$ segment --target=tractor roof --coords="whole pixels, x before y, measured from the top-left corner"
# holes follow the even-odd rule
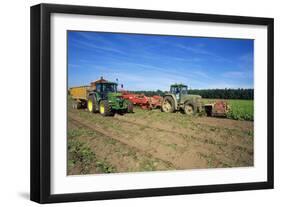
[[[187,85],[181,84],[172,84],[171,87],[187,87]]]
[[[110,82],[109,81],[105,82],[101,82],[96,84],[111,84],[118,85],[118,84],[114,82]]]

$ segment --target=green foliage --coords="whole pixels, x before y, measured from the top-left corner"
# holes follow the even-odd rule
[[[81,175],[82,174],[87,174],[91,172],[92,170],[103,173],[110,173],[115,172],[115,168],[104,160],[99,160],[97,156],[92,150],[90,146],[87,143],[79,141],[78,137],[88,136],[92,136],[96,135],[96,132],[85,129],[68,129],[68,167],[69,169],[74,168],[79,169]],[[116,142],[115,140],[111,139],[106,142],[110,144],[115,144]]]
[[[232,119],[239,120],[247,120],[252,121],[254,120],[254,116],[253,101],[241,100],[229,100],[231,108],[227,115],[227,117]]]
[[[96,161],[95,165],[96,165],[97,170],[102,172],[105,173],[112,173],[116,171],[116,169],[111,165],[104,161]]]
[[[244,89],[241,88],[237,89],[197,89],[189,90],[189,94],[196,94],[202,96],[202,98],[206,98],[223,99],[236,99],[253,100],[254,98],[254,89]]]
[[[78,141],[73,139],[69,139],[68,142],[68,154],[69,158],[68,159],[68,163],[69,167],[72,167],[76,165],[77,164],[81,164],[81,172],[82,174],[86,174],[89,173],[91,163],[92,163],[95,158],[95,154],[92,151],[89,146],[84,143]]]
[[[140,165],[140,169],[142,169],[144,171],[154,171],[156,168],[157,163],[150,159],[149,159],[142,161],[142,163]]]
[[[189,94],[193,94],[202,96],[202,98],[206,98],[225,99],[236,99],[253,100],[254,98],[254,89],[244,89],[240,88],[242,89],[189,89],[188,92]],[[156,95],[162,96],[168,91],[155,90],[157,91],[130,91],[130,92],[138,94],[143,94],[147,96],[151,96]]]
[[[69,139],[68,142],[68,167],[71,168],[78,166],[80,167],[80,173],[83,174],[88,174],[92,168],[93,166],[98,172],[107,173],[111,173],[116,171],[114,167],[105,161],[103,160],[98,160],[95,154],[87,144],[74,139]]]
[[[84,134],[84,130],[69,129],[67,132],[68,136],[68,138],[71,138],[83,135]]]
[[[160,96],[164,96],[165,93],[167,93],[167,91],[155,90],[157,91],[129,91],[129,92],[137,94],[143,94],[147,96],[152,96],[156,95]]]

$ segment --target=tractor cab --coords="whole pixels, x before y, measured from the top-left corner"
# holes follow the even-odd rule
[[[88,101],[88,110],[93,113],[98,111],[103,115],[105,116],[114,115],[115,112],[123,113],[127,112],[129,113],[133,111],[133,107],[131,103],[128,101],[122,98],[122,94],[117,91],[117,86],[118,84],[114,82],[104,81],[98,81],[100,82],[95,81],[92,85],[92,91],[89,92]]]
[[[116,93],[117,91],[117,83],[111,82],[107,82],[105,83],[97,83],[96,86],[96,91],[100,93]]]
[[[188,87],[186,85],[180,84],[175,84],[171,85],[170,89],[170,93],[175,94],[177,100],[179,100],[180,99],[182,95],[187,95],[188,93]]]
[[[197,95],[193,95],[188,93],[188,89],[187,85],[181,84],[174,84],[170,86],[170,92],[165,94],[163,98],[162,105],[162,111],[167,112],[173,113],[174,112],[180,110],[184,111],[184,113],[189,115],[194,114],[201,111],[202,109],[201,98],[202,100],[201,96]]]
[[[111,82],[105,82],[103,83],[96,83],[96,86],[95,91],[99,93],[102,99],[106,99],[109,93],[112,94],[116,94],[117,92],[117,83]]]

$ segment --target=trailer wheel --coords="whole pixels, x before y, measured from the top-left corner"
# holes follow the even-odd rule
[[[72,108],[75,109],[77,109],[77,102],[73,102],[72,104]]]
[[[184,108],[184,113],[188,115],[194,115],[195,112],[194,107],[193,105],[189,103],[185,103]]]
[[[107,100],[104,100],[100,101],[99,107],[99,111],[101,115],[105,116],[109,116],[113,114],[111,111],[111,109],[109,105]]]
[[[170,113],[173,113],[175,110],[175,104],[173,98],[171,96],[167,96],[165,97],[164,97],[161,108],[162,110],[162,111]]]
[[[73,101],[72,108],[75,109],[81,109],[82,108],[82,104],[79,102],[75,101],[74,103]]]

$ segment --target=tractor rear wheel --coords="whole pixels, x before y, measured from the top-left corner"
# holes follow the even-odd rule
[[[99,105],[99,111],[101,115],[105,116],[109,116],[113,114],[107,100],[102,100]]]
[[[185,103],[184,108],[184,113],[188,115],[194,115],[195,112],[194,107],[193,105],[189,103]]]
[[[166,112],[171,113],[175,112],[175,104],[173,98],[169,96],[165,96],[167,97],[164,97],[161,108],[162,110],[162,111]]]

